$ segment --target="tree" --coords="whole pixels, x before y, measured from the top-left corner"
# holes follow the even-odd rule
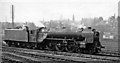
[[[102,21],[103,21],[103,17],[99,17],[99,20]]]

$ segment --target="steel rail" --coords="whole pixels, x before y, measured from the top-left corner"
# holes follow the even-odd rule
[[[15,51],[16,49],[17,52],[21,52],[19,51],[24,52],[26,53],[24,54],[34,54],[32,55],[38,54],[36,55],[42,54],[47,55],[48,54],[52,55],[61,56],[65,56],[68,57],[66,56],[70,57],[74,57],[81,58],[79,57],[90,59],[93,60],[91,59],[96,60],[105,60],[116,61],[120,61],[118,57],[114,57],[102,56],[93,55],[83,54],[72,53],[62,52],[52,51],[38,50],[25,49],[21,48],[7,47],[3,47],[3,48],[7,48],[11,51]],[[12,50],[9,49],[14,49]],[[4,50],[5,50],[6,49],[4,49]],[[54,57],[55,56],[53,56],[53,57]],[[89,61],[90,61],[91,60],[89,60]]]

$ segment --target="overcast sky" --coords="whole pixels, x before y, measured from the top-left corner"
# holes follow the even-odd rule
[[[44,20],[65,19],[72,19],[72,15],[74,14],[75,18],[75,20],[81,20],[81,18],[90,18],[102,16],[105,20],[106,19],[111,16],[114,15],[114,12],[117,16],[118,6],[118,1],[120,0],[0,0],[0,21],[6,21],[10,22],[11,20],[11,13],[10,6],[13,4],[15,7],[15,22],[21,22],[32,21],[30,22],[35,21],[39,21],[44,19]]]

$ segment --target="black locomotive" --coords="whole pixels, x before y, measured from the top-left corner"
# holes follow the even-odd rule
[[[28,48],[35,49],[33,48],[42,49],[53,50],[60,51],[73,52],[82,53],[86,53],[91,54],[98,53],[100,52],[102,47],[99,40],[99,32],[94,29],[92,29],[89,27],[85,29],[81,29],[81,31],[73,32],[65,32],[67,31],[59,32],[54,32],[48,31],[45,27],[35,28],[31,29],[31,28],[27,26],[26,25],[24,29],[6,29],[5,31],[5,35],[4,40],[7,44],[9,46],[19,47]]]

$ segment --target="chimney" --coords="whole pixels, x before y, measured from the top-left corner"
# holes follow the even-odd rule
[[[14,5],[12,5],[12,26],[14,29]]]

